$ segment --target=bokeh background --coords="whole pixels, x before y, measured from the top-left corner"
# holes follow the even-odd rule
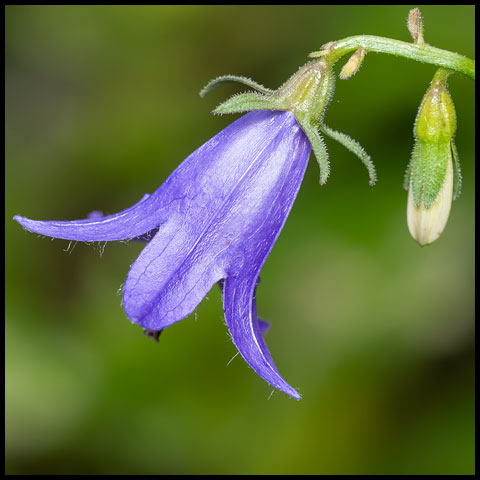
[[[409,235],[406,224],[406,194],[401,185],[413,144],[412,128],[418,106],[436,68],[387,55],[369,54],[359,74],[347,81],[337,81],[335,96],[325,118],[329,125],[355,137],[373,157],[380,177],[375,187],[369,187],[365,167],[343,147],[327,139],[332,166],[331,178],[323,188],[318,185],[319,170],[313,156],[292,213],[265,267],[257,297],[260,315],[272,323],[266,339],[280,372],[304,397],[298,402],[276,391],[253,373],[236,353],[223,323],[220,293],[214,288],[193,315],[164,331],[157,345],[128,320],[121,306],[121,285],[142,244],[75,245],[26,232],[11,220],[15,213],[38,219],[83,219],[92,209],[112,213],[134,204],[145,192],[153,192],[183,159],[238,116],[213,116],[209,113],[220,101],[243,89],[234,85],[218,88],[201,100],[197,92],[213,77],[228,73],[248,76],[274,89],[307,60],[307,54],[327,42],[363,32],[410,41],[406,23],[409,6],[6,6],[6,472],[12,474],[472,474],[474,468],[474,82],[455,74],[449,82],[458,117],[457,143],[464,177],[462,197],[455,201],[446,230],[437,244],[421,249]],[[425,18],[425,39],[430,44],[474,57],[474,6],[420,6]]]

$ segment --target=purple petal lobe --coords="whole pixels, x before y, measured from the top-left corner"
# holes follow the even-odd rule
[[[268,177],[261,182],[265,188],[255,196],[254,189],[250,188],[242,200],[243,205],[251,205],[249,217],[243,222],[242,233],[242,255],[245,260],[231,265],[224,285],[224,305],[226,321],[234,342],[240,352],[250,366],[263,378],[277,388],[298,399],[298,393],[283,380],[275,367],[261,335],[261,327],[258,320],[256,310],[255,291],[258,275],[286,220],[302,181],[310,152],[310,146],[303,132],[297,132],[289,142],[286,134],[270,155],[277,158],[268,166]]]
[[[268,322],[261,319],[258,319],[258,325],[259,331],[262,335],[266,333],[269,329],[270,325]],[[254,306],[255,310],[256,308],[256,303]]]
[[[274,387],[284,392],[298,400],[300,396],[281,376],[276,368],[262,336],[262,321],[257,318],[256,303],[252,298],[256,276],[245,276],[241,275],[228,277],[225,282],[224,305],[226,321],[234,343],[243,357],[256,373]]]
[[[176,199],[171,202],[168,218],[131,267],[124,289],[124,304],[127,315],[135,322],[150,330],[160,330],[190,314],[215,283],[226,277],[224,298],[227,323],[234,342],[245,359],[262,378],[294,397],[299,398],[298,394],[282,380],[275,367],[261,336],[266,326],[257,319],[253,296],[259,272],[283,226],[301,184],[310,153],[310,144],[291,113],[285,112],[256,111],[245,115],[225,129],[189,156],[167,180],[177,187],[170,189]]]
[[[257,318],[258,322],[258,326],[259,332],[263,335],[268,332],[270,326],[269,322],[259,318]],[[255,288],[255,292],[253,296],[253,302],[252,311],[256,316],[256,291],[258,286],[260,282],[260,277],[258,277],[256,283]],[[223,297],[224,287],[224,279],[218,282]]]
[[[91,212],[87,219],[68,221],[38,221],[19,216],[13,218],[28,230],[44,235],[62,239],[68,239],[87,242],[96,241],[111,241],[128,239],[138,237],[158,227],[163,221],[166,209],[163,193],[165,189],[164,184],[152,195],[145,194],[140,201],[127,209],[115,214],[104,216],[98,211]]]
[[[123,302],[126,313],[131,320],[150,330],[160,330],[192,313],[215,283],[224,276],[224,271],[218,263],[216,252],[208,250],[208,246],[200,246],[197,250],[188,233],[179,228],[179,224],[174,221],[168,221],[145,247],[131,268],[124,286]]]

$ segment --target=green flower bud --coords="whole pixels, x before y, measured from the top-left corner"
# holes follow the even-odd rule
[[[436,240],[444,230],[449,215],[452,199],[459,195],[460,181],[459,165],[454,142],[454,138],[456,127],[456,118],[454,105],[451,97],[447,89],[446,80],[450,72],[440,68],[435,75],[423,99],[416,118],[414,130],[415,143],[410,164],[407,171],[406,184],[408,191],[407,220],[409,230],[414,239],[422,246],[429,244]]]

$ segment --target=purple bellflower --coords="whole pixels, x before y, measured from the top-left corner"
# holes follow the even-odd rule
[[[333,91],[334,79],[332,66],[321,60],[306,64],[276,91],[272,91],[244,77],[224,76],[209,83],[202,91],[201,96],[221,83],[238,81],[258,91],[236,95],[220,105],[213,113],[248,112],[208,141],[185,159],[157,190],[122,212],[106,216],[94,211],[87,219],[72,221],[38,221],[19,216],[13,218],[28,230],[51,237],[88,242],[133,239],[148,242],[130,269],[123,290],[123,307],[131,321],[142,326],[148,335],[157,339],[160,331],[191,314],[213,286],[218,283],[222,289],[225,318],[232,339],[239,352],[256,373],[274,387],[297,399],[301,397],[280,375],[262,337],[269,325],[258,318],[255,296],[260,272],[288,216],[301,184],[312,148],[320,164],[322,185],[326,180],[329,172],[328,157],[319,130],[339,141],[359,156],[369,169],[372,184],[375,180],[373,167],[368,156],[357,143],[345,135],[330,129],[323,124],[323,115]]]

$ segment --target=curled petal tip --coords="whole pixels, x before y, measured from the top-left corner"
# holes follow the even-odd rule
[[[233,342],[244,359],[257,374],[275,388],[298,400],[301,395],[282,378],[275,365],[262,336],[262,326],[257,315],[256,301],[254,297],[255,285],[255,276],[241,273],[229,276],[225,281],[224,290],[224,306],[226,323],[232,338]]]
[[[149,195],[144,195],[141,200],[132,206],[118,213],[104,216],[98,211],[94,211],[85,219],[69,221],[52,221],[34,220],[16,215],[14,219],[28,230],[38,234],[61,239],[85,242],[127,240],[141,236],[157,228],[162,222],[166,211],[165,198],[166,182],[153,194]]]

